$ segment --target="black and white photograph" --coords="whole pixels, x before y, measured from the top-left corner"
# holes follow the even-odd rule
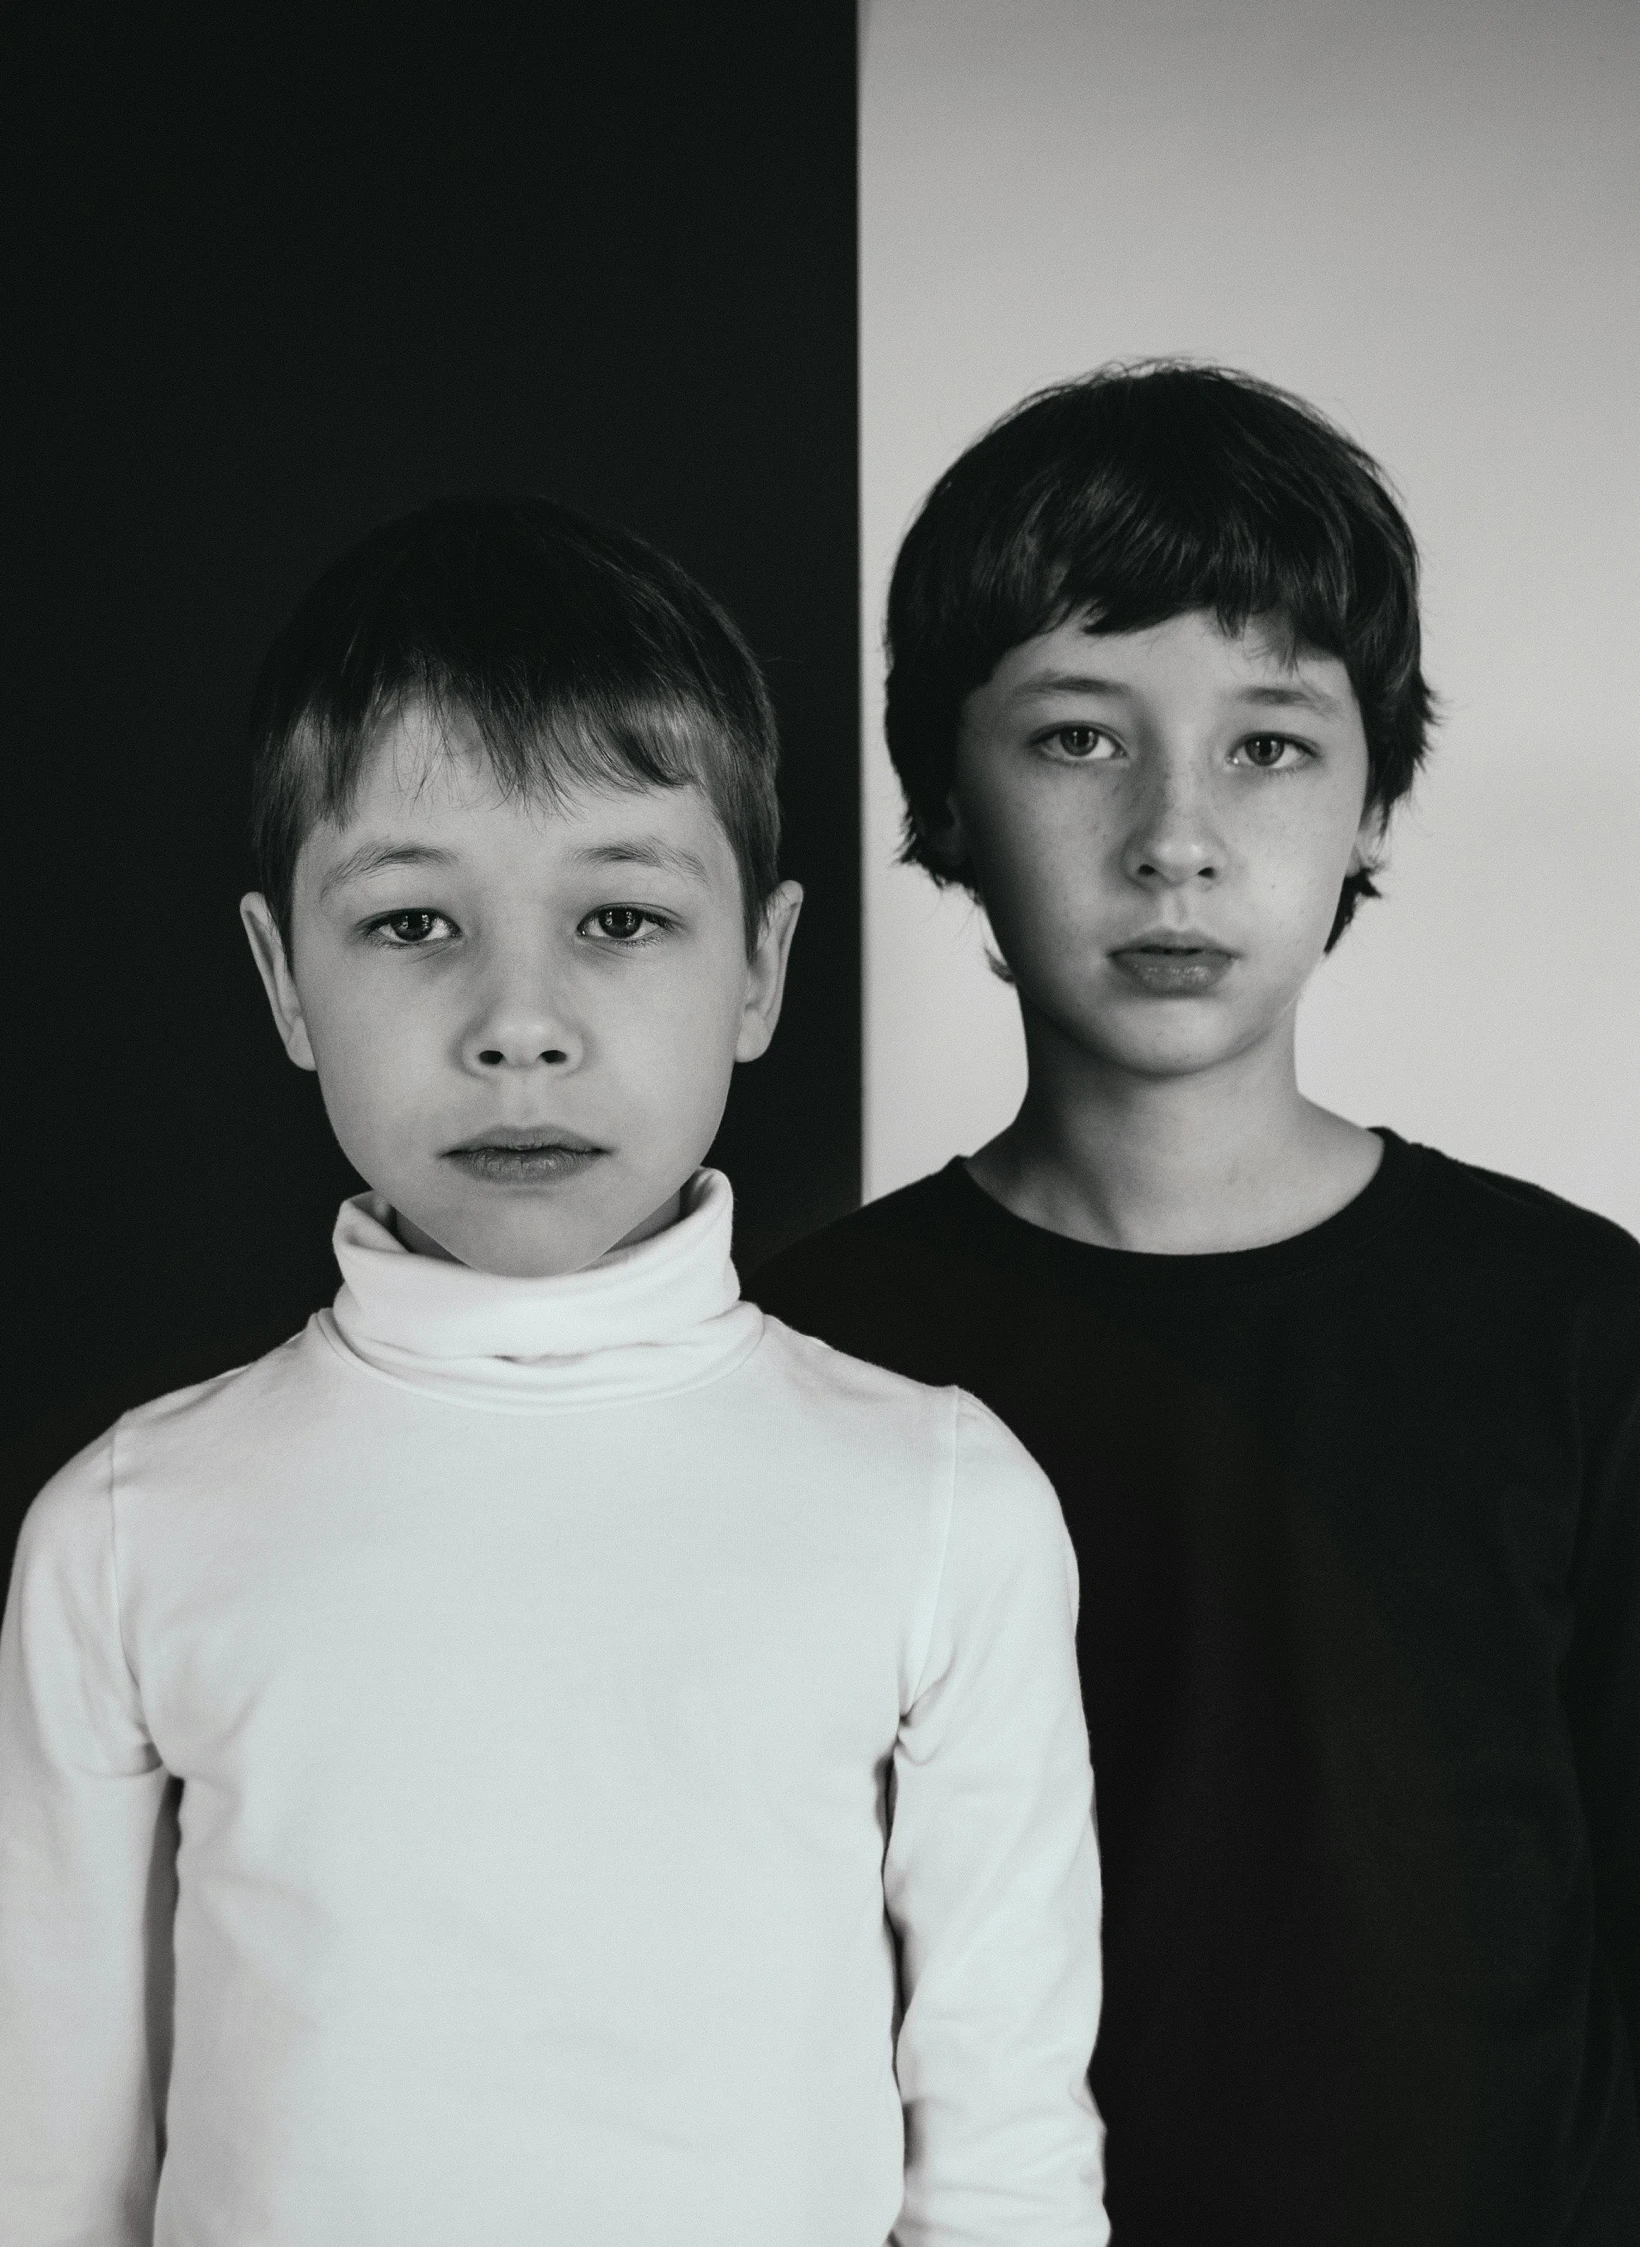
[[[1640,2242],[1640,301],[1640,8],[1624,0],[650,0],[424,13],[12,10],[0,32],[9,448],[5,620],[15,964],[0,1696],[0,2242],[32,2247],[1624,2247]]]

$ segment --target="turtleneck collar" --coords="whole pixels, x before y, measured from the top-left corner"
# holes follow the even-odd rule
[[[322,1332],[345,1354],[421,1391],[503,1410],[561,1409],[658,1395],[696,1385],[732,1369],[757,1345],[763,1320],[755,1307],[742,1301],[731,1257],[733,1192],[722,1174],[703,1169],[688,1183],[680,1220],[647,1240],[611,1252],[580,1272],[545,1279],[503,1276],[408,1251],[391,1230],[391,1211],[379,1195],[365,1193],[342,1204],[332,1241],[344,1283],[332,1309],[318,1317]]]

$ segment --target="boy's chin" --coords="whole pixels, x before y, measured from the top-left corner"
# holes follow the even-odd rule
[[[570,1207],[561,1197],[544,1207],[521,1195],[476,1208],[443,1208],[416,1216],[394,1204],[394,1230],[404,1246],[417,1253],[506,1277],[547,1278],[566,1276],[586,1268],[614,1249],[649,1238],[676,1221],[681,1212],[681,1187],[656,1207],[643,1206],[635,1216],[631,1207]]]
[[[1197,1079],[1245,1066],[1253,1055],[1290,1046],[1290,1032],[1280,1020],[1235,1019],[1207,1002],[1160,1001],[1142,1011],[1136,1009],[1122,1018],[1067,1025],[1062,1034],[1098,1068],[1138,1084]]]

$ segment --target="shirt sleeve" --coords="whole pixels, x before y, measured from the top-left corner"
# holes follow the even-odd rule
[[[1601,1943],[1617,1989],[1636,2077],[1640,2079],[1640,1285],[1635,1285],[1615,1312],[1607,1305],[1590,1321],[1589,1388],[1584,1400],[1589,1469],[1586,1489],[1583,1543],[1577,1570],[1575,1633],[1565,1672],[1567,1703],[1590,1842]]]
[[[927,1653],[896,1743],[884,1893],[900,1945],[903,2007],[895,2061],[907,2128],[906,2187],[895,2247],[1097,2247],[1109,2237],[1103,2209],[1103,2134],[1086,2082],[1101,2005],[1100,1889],[1087,1740],[1075,1662],[1076,1567],[1055,1494],[1032,1460],[986,1408],[959,1394],[948,1541]]]
[[[169,2055],[171,1921],[175,1890],[175,1790],[148,1736],[121,1638],[112,1495],[113,1436],[74,1460],[37,1498],[23,1525],[0,1640],[0,2198],[7,2246],[143,2247],[151,2239]]]

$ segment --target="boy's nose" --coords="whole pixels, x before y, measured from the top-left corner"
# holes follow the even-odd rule
[[[1158,788],[1131,827],[1124,852],[1125,869],[1131,878],[1149,887],[1179,886],[1196,882],[1213,883],[1224,869],[1224,847],[1199,790],[1175,785]]]
[[[531,1066],[537,1063],[564,1065],[571,1061],[571,1053],[565,1045],[550,1045],[533,1051],[527,1038],[515,1038],[501,1044],[488,1045],[477,1050],[475,1058],[480,1068],[493,1070],[511,1066]]]
[[[1160,840],[1150,839],[1132,855],[1130,870],[1136,879],[1149,886],[1183,886],[1197,879],[1211,885],[1222,871],[1219,856],[1205,841],[1179,840],[1170,837]]]
[[[463,1065],[478,1075],[544,1066],[557,1070],[576,1066],[582,1057],[582,1032],[563,1006],[535,991],[498,993],[476,1013],[462,1040]]]

